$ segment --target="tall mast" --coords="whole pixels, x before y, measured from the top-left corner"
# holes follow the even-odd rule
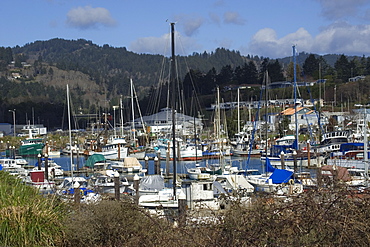
[[[123,109],[122,98],[122,94],[120,97],[120,116],[122,117],[120,117],[121,133],[121,138],[123,138],[123,134],[124,136],[123,131]]]
[[[296,54],[295,45],[293,45],[293,54],[294,78],[294,98],[295,122],[295,139],[294,146],[293,146],[295,150],[298,150],[298,125],[297,108],[297,87],[296,70]]]
[[[368,165],[369,165],[368,160],[368,144],[367,129],[368,125],[367,116],[367,109],[365,104],[364,106],[364,126],[363,130],[364,134],[364,159],[365,177],[366,181],[365,185],[368,186],[368,175],[369,177],[368,168],[369,168]]]
[[[67,100],[68,116],[68,120],[69,134],[70,152],[70,156],[71,172],[71,176],[73,179],[73,156],[72,143],[71,126],[71,121],[70,104],[69,87],[67,83]],[[77,152],[77,149],[76,150]]]
[[[170,81],[172,85],[172,134],[173,142],[172,146],[173,162],[173,196],[175,200],[176,198],[176,172],[177,174],[176,167],[176,135],[175,137],[176,129],[175,113],[176,107],[175,101],[176,99],[175,93],[176,95],[176,84],[175,86],[176,81],[175,77],[176,73],[175,62],[175,49],[174,32],[175,34],[174,27],[175,23],[171,23],[171,68]]]
[[[265,77],[265,150],[266,156],[267,158],[268,142],[268,96],[268,87],[269,77],[268,70],[266,70]]]
[[[136,138],[135,131],[134,112],[134,98],[133,87],[133,83],[132,79],[130,79],[131,95],[131,100],[132,116],[132,130],[131,130],[133,135],[132,135],[133,137],[133,141],[136,148]]]
[[[237,119],[238,127],[237,125],[238,129],[238,134],[240,134],[240,89],[238,86],[237,91],[237,110],[238,108],[237,113]]]

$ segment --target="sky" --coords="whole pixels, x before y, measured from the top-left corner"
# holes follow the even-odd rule
[[[86,39],[100,46],[107,44],[113,47],[125,47],[130,51],[138,53],[169,55],[170,22],[175,23],[176,37],[176,54],[189,55],[195,53],[212,52],[219,47],[237,51],[244,55],[248,55],[273,58],[280,58],[292,55],[292,45],[296,46],[297,52],[303,52],[319,54],[339,54],[365,56],[370,56],[370,0],[364,0],[18,0],[17,0],[6,0],[1,3],[0,46],[9,47],[20,46],[40,40],[59,38],[71,40]]]

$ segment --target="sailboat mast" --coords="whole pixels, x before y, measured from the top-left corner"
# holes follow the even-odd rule
[[[266,70],[265,79],[265,150],[266,156],[267,158],[268,142],[268,96],[268,83],[269,77],[268,70]]]
[[[123,132],[123,109],[122,98],[122,94],[120,97],[120,116],[121,132],[121,137],[123,138],[124,133]]]
[[[240,89],[238,86],[237,91],[237,105],[238,111],[237,109],[237,114],[238,134],[240,134]]]
[[[367,129],[368,125],[367,116],[367,109],[365,104],[364,111],[364,126],[363,130],[364,134],[364,162],[365,174],[366,184],[364,185],[368,186],[369,181],[368,180],[369,175],[368,168],[369,170],[368,164],[369,166],[368,159],[368,144]]]
[[[295,123],[295,136],[294,149],[297,150],[298,150],[298,125],[297,108],[297,87],[296,70],[296,52],[295,45],[293,45],[293,63],[294,69],[293,67],[294,75],[294,99]]]
[[[136,148],[136,140],[135,129],[135,125],[134,118],[135,120],[134,111],[134,99],[133,86],[133,82],[131,78],[130,80],[131,96],[131,100],[132,116],[132,130],[133,138],[133,142]]]
[[[71,117],[70,108],[70,104],[69,87],[67,83],[67,100],[68,118],[69,136],[70,149],[70,153],[71,175],[72,179],[73,177],[73,156],[72,143],[71,126],[71,120],[70,115]],[[76,150],[77,152],[77,149]]]
[[[175,135],[176,131],[175,112],[176,106],[175,102],[176,98],[175,96],[176,88],[175,81],[176,83],[175,77],[176,73],[175,64],[175,54],[174,27],[175,23],[171,23],[171,75],[170,73],[171,77],[170,76],[172,87],[172,134],[173,142],[172,146],[173,162],[173,196],[175,200],[176,198],[176,172],[177,174],[176,167],[176,137]]]

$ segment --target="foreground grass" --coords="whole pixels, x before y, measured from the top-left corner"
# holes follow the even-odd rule
[[[291,198],[280,198],[262,194],[252,197],[253,204],[244,206],[236,201],[231,204],[230,208],[221,212],[213,212],[213,217],[199,218],[198,212],[187,212],[186,216],[179,217],[175,211],[169,218],[158,217],[150,215],[147,211],[139,208],[129,200],[116,201],[112,200],[106,200],[96,204],[68,205],[60,202],[57,198],[40,196],[33,188],[24,185],[9,175],[0,171],[0,246],[61,246],[66,247],[73,246],[88,247],[101,246],[107,247],[128,246],[187,246],[191,247],[196,246],[370,246],[370,194],[364,193],[359,194],[348,190],[344,185],[336,184],[313,190]]]
[[[64,231],[61,223],[64,216],[65,206],[55,196],[46,198],[39,194],[37,190],[30,186],[24,185],[17,179],[11,176],[7,172],[0,171],[0,242],[2,246],[53,246],[60,245],[64,238]]]

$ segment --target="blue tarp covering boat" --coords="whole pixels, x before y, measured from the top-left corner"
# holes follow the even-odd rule
[[[269,178],[273,180],[271,181],[275,184],[288,183],[291,178],[292,178],[293,174],[293,172],[288,170],[282,169],[275,169],[272,174]]]
[[[276,184],[287,183],[289,182],[293,175],[293,172],[288,170],[283,169],[279,169],[275,168],[271,165],[270,161],[267,157],[266,160],[266,171],[268,172],[272,172],[271,177],[270,175],[269,179],[272,179],[272,183]]]
[[[275,172],[273,171],[277,168],[274,168],[271,164],[270,160],[267,156],[266,158],[266,162],[265,163],[266,167],[264,168],[266,168],[266,172]]]

